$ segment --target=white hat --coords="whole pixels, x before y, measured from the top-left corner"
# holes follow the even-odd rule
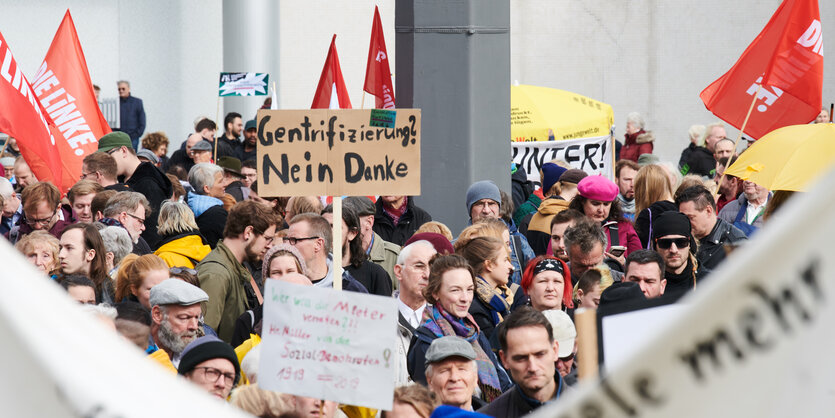
[[[574,350],[574,345],[577,334],[575,326],[568,314],[560,310],[554,309],[542,312],[552,325],[554,337],[558,344],[558,357],[562,358],[570,356]]]

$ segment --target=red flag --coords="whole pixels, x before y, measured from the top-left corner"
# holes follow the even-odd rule
[[[822,102],[823,56],[821,26],[817,0],[784,0],[768,23],[729,71],[702,91],[700,95],[707,109],[722,119],[739,129],[742,125],[756,93],[757,100],[744,132],[754,138],[758,138],[775,129],[789,125],[808,123],[819,114]]]
[[[69,10],[67,10],[44,60],[40,67],[32,85],[35,92],[43,107],[47,111],[57,127],[53,132],[62,161],[64,185],[56,184],[62,190],[70,188],[80,176],[83,158],[97,149],[97,139],[111,131],[98,105],[84,55]]]
[[[349,109],[352,108],[346,86],[342,74],[338,56],[335,44],[336,35],[334,33],[325,63],[315,94],[311,108]]]
[[[22,155],[30,167],[34,175],[41,181],[49,181],[58,186],[62,184],[62,173],[59,153],[55,145],[56,140],[50,131],[51,121],[38,100],[29,82],[22,73],[4,37],[0,33],[0,130],[17,139],[17,143]]]
[[[377,5],[375,11],[368,56],[364,90],[370,94],[376,97],[375,108],[390,109],[395,108],[394,94],[388,58],[380,16]]]

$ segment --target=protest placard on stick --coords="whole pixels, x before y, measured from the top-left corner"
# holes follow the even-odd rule
[[[339,403],[385,410],[391,410],[393,402],[397,308],[392,298],[297,285],[277,280],[268,280],[266,284],[259,379],[259,385],[265,389],[291,394],[335,401]]]
[[[264,196],[325,195],[330,196],[403,195],[420,195],[420,128],[421,114],[419,109],[398,109],[389,114],[393,127],[373,127],[372,122],[372,110],[328,109],[298,110],[261,110],[257,113],[259,193]]]

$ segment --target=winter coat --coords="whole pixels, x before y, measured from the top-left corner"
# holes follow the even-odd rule
[[[735,226],[735,221],[740,211],[743,211],[739,222],[748,225],[745,219],[745,211],[747,210],[748,200],[744,193],[741,193],[737,199],[726,204],[718,213],[719,218]],[[756,217],[752,225],[749,225],[758,229],[762,227],[764,222],[762,213]],[[769,193],[769,199],[771,198],[771,194]],[[762,210],[765,211],[765,205]]]
[[[246,286],[251,278],[248,271],[220,240],[215,249],[211,252],[197,265],[198,278],[201,288],[209,295],[209,300],[205,303],[204,314],[204,322],[217,331],[218,337],[227,342],[230,342],[234,331],[235,322],[246,310],[251,308],[247,301]]]
[[[541,255],[546,254],[551,237],[551,229],[550,224],[555,215],[568,208],[569,202],[559,197],[553,196],[542,201],[537,211],[531,218],[526,234],[528,242],[535,255]]]
[[[528,176],[526,171],[523,167],[514,164],[514,169],[511,176],[512,196],[513,203],[515,208],[519,208],[528,198],[534,191],[535,188],[533,183],[528,180]]]
[[[400,250],[400,246],[384,240],[381,236],[374,232],[374,238],[368,253],[369,260],[374,263],[382,267],[387,272],[392,283],[392,288],[397,288],[399,284],[396,280],[393,269],[396,263]]]
[[[477,410],[477,412],[483,414],[498,418],[515,418],[525,416],[545,404],[524,395],[518,385],[502,394],[488,405]],[[556,392],[554,397],[550,402],[558,399],[564,391],[566,386],[558,371],[555,370]]]
[[[663,213],[667,211],[678,211],[678,207],[675,203],[668,201],[658,201],[653,203],[647,208],[641,211],[635,219],[634,228],[641,242],[641,248],[651,248],[647,245],[651,239],[651,223]]]
[[[378,199],[376,203],[376,209],[373,228],[372,230],[386,241],[401,246],[425,223],[430,222],[432,219],[429,213],[415,205],[412,197],[406,197],[406,202],[407,208],[395,226],[392,219],[384,212],[382,199]]]
[[[359,268],[350,265],[344,269],[349,272],[351,276],[362,284],[367,289],[368,293],[388,297],[392,296],[392,283],[390,277],[382,267],[365,259],[361,264]]]
[[[216,139],[217,147],[217,157],[218,159],[225,156],[233,157],[242,161],[241,158],[242,144],[238,138],[231,140],[227,138],[225,134]]]
[[[517,284],[521,284],[522,273],[527,263],[536,256],[530,246],[526,237],[519,232],[515,224],[511,221],[510,223],[505,222],[508,226],[510,235],[511,257],[511,262],[514,268],[514,271],[511,276],[511,282]]]
[[[625,134],[625,141],[620,153],[620,159],[630,160],[636,162],[637,162],[641,154],[651,154],[653,151],[654,134],[650,131],[642,130],[633,134]]]
[[[191,269],[211,252],[211,248],[206,243],[205,239],[196,231],[190,231],[179,235],[164,237],[159,248],[153,253],[165,261],[169,267],[185,267]]]
[[[699,240],[699,248],[696,256],[698,261],[699,269],[703,271],[706,276],[722,262],[726,256],[724,245],[736,243],[748,239],[743,232],[729,223],[721,219],[717,218],[717,222],[711,232],[706,236]]]
[[[716,162],[711,152],[704,147],[699,147],[692,144],[683,153],[679,162],[679,166],[682,175],[695,174],[711,178],[715,175]]]
[[[172,185],[168,177],[154,165],[148,162],[141,162],[129,179],[125,179],[125,184],[130,187],[133,191],[143,194],[149,202],[151,208],[151,212],[145,214],[145,229],[141,235],[151,248],[157,248],[160,240],[157,230],[159,210],[163,201],[171,198],[173,191]]]
[[[223,237],[223,233],[228,215],[228,212],[224,209],[222,200],[209,196],[196,194],[189,191],[187,203],[195,215],[195,219],[201,234],[205,239],[207,244],[212,248],[216,246],[218,241]]]

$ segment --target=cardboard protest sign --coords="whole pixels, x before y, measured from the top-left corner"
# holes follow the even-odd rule
[[[220,73],[219,86],[219,96],[262,96],[268,94],[267,89],[269,79],[269,75],[265,73],[259,73],[243,72],[241,73]]]
[[[393,401],[397,310],[394,298],[297,285],[277,280],[268,280],[265,289],[261,357],[258,375],[260,386],[265,389],[291,394],[335,401],[341,403],[391,411]]]
[[[835,257],[831,255],[835,223],[830,211],[835,203],[835,171],[830,171],[811,191],[797,194],[774,214],[753,239],[731,253],[726,261],[684,299],[680,319],[656,328],[642,340],[629,358],[610,368],[602,380],[580,388],[573,395],[541,409],[533,416],[544,417],[719,417],[806,417],[831,415],[835,390],[835,358],[832,354],[835,338],[831,331],[835,310],[835,281],[831,277],[835,267]]]
[[[371,121],[380,119],[377,112],[372,120],[372,110],[328,109],[296,110],[262,110],[258,111],[258,189],[261,196],[287,196],[310,195],[341,196],[390,195],[420,195],[420,128],[421,114],[419,109],[399,109],[385,112],[386,120],[395,127],[373,127]]]
[[[601,174],[614,180],[613,149],[611,136],[607,136],[570,140],[526,142],[512,142],[512,161],[526,170],[529,181],[540,182],[539,170],[543,164],[555,159],[561,159],[567,162],[574,168],[583,170],[589,174]]]

